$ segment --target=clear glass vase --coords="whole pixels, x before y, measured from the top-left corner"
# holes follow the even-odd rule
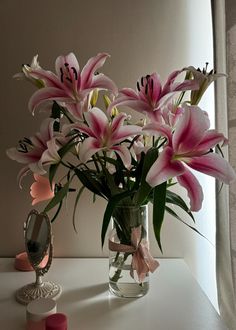
[[[143,296],[148,292],[149,286],[149,280],[148,269],[145,263],[145,258],[148,252],[148,209],[147,204],[143,206],[117,206],[113,212],[112,223],[113,228],[110,235],[109,244],[109,248],[110,252],[109,257],[109,286],[110,292],[120,297],[134,298]]]

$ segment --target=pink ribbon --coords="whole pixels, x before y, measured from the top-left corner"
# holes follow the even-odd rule
[[[131,231],[131,245],[127,245],[114,242],[114,235],[109,240],[109,250],[117,252],[132,253],[132,258],[130,274],[134,279],[134,271],[136,271],[138,277],[138,281],[141,283],[143,282],[148,272],[150,271],[153,273],[159,265],[158,261],[153,258],[150,253],[148,246],[148,242],[143,240],[141,242],[141,226],[137,227],[133,227]]]

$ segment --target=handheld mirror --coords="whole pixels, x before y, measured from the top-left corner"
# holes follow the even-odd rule
[[[16,292],[16,300],[23,304],[27,304],[31,301],[40,298],[50,298],[57,299],[60,295],[62,290],[60,286],[52,282],[43,282],[42,277],[49,269],[51,265],[53,248],[52,243],[52,239],[51,224],[49,219],[47,215],[43,213],[39,213],[35,210],[32,210],[29,214],[26,221],[24,228],[25,245],[28,258],[30,262],[36,273],[36,281],[23,287]],[[41,263],[46,255],[48,255],[48,259],[45,266],[41,267]]]

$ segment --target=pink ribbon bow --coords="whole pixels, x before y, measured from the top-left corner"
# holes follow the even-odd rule
[[[130,274],[134,279],[134,271],[136,271],[138,277],[138,281],[141,283],[143,282],[148,272],[150,271],[153,273],[159,265],[158,261],[153,258],[150,253],[148,246],[148,242],[143,240],[141,242],[141,226],[137,227],[133,227],[131,231],[131,245],[122,244],[113,242],[114,236],[109,239],[109,250],[117,252],[132,253],[132,258]]]

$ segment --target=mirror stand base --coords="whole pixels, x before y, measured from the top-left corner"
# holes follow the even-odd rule
[[[18,302],[25,305],[34,300],[41,298],[51,298],[55,300],[59,298],[62,292],[62,290],[61,286],[52,282],[44,282],[39,286],[34,283],[29,284],[23,287],[17,291],[15,296],[17,301]]]

